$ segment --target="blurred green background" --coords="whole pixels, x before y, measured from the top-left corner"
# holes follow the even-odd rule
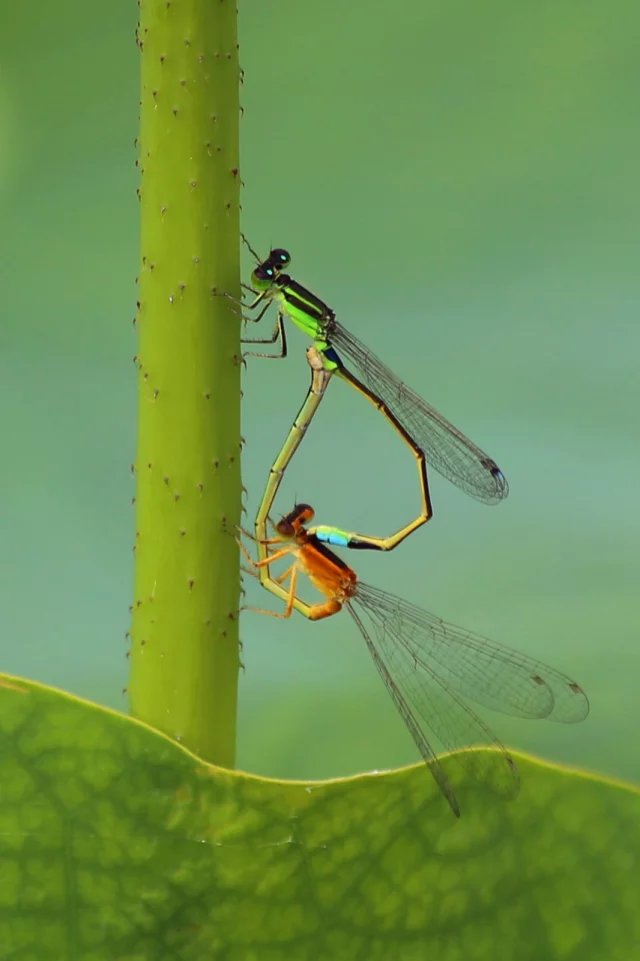
[[[433,475],[434,520],[392,556],[353,556],[361,575],[447,618],[550,661],[578,678],[591,696],[592,715],[574,729],[493,716],[491,723],[504,740],[542,755],[640,780],[637,729],[639,526],[636,499],[639,468],[637,279],[639,133],[637,119],[639,9],[632,1],[521,4],[390,0],[358,3],[243,0],[241,7],[243,226],[255,247],[286,246],[293,252],[293,274],[333,305],[343,323],[501,463],[511,485],[510,498],[496,508],[479,505]],[[127,608],[130,601],[135,397],[133,318],[138,254],[135,155],[138,85],[134,3],[119,2],[93,11],[75,1],[53,6],[41,1],[4,10],[0,31],[0,171],[2,295],[2,630],[0,666],[125,709]],[[287,776],[335,775],[411,761],[417,756],[348,617],[312,625],[296,617],[286,624],[247,613],[243,618],[239,764],[249,770]],[[336,382],[283,489],[277,507],[286,511],[296,497],[314,503],[319,521],[385,534],[411,517],[418,502],[413,462],[369,406]],[[244,425],[249,517],[257,505],[266,474],[309,383],[302,336],[292,334],[287,362],[251,361],[246,375]],[[249,600],[266,603],[251,584]]]

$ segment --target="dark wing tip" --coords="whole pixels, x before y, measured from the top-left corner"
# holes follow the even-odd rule
[[[507,480],[505,476],[498,466],[494,462],[490,469],[491,474],[496,484],[496,496],[499,500],[503,500],[508,496],[509,488]]]
[[[561,705],[563,709],[559,712],[558,720],[570,723],[576,723],[582,721],[588,716],[590,709],[590,703],[587,695],[578,683],[572,680],[567,683],[566,689],[568,693],[568,698],[565,705]]]
[[[506,498],[509,492],[509,486],[506,477],[493,459],[487,457],[480,460],[484,473],[484,483],[482,486],[482,491],[475,492],[475,496],[479,499],[488,504],[498,503]],[[487,473],[492,480],[490,482]]]

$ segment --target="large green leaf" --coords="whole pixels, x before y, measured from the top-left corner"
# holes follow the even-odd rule
[[[640,795],[635,790],[519,757],[523,785],[518,801],[503,804],[462,789],[463,817],[456,821],[422,765],[389,773],[318,783],[278,782],[212,768],[139,722],[30,682],[5,677],[0,686],[1,767],[0,772],[0,959],[18,961],[175,961],[179,959],[358,959],[394,961],[413,959],[629,959],[640,951]]]

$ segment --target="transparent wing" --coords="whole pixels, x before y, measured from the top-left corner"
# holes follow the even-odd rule
[[[513,759],[484,722],[464,701],[464,697],[507,713],[530,717],[551,717],[566,721],[579,721],[588,714],[588,701],[576,682],[535,660],[502,647],[486,639],[449,624],[408,603],[359,581],[356,593],[346,606],[361,632],[376,666],[390,694],[430,771],[455,814],[459,816],[459,806],[450,780],[437,758],[429,738],[433,737],[444,750],[453,750],[481,744],[493,749],[480,752],[469,751],[455,756],[472,780],[505,797],[513,797],[518,789],[518,774]]]
[[[514,797],[519,787],[518,772],[512,757],[479,717],[427,667],[417,664],[391,625],[386,625],[359,603],[357,597],[350,600],[347,608],[360,630],[374,662],[399,712],[410,732],[428,768],[455,815],[460,817],[460,808],[450,779],[439,760],[426,732],[437,739],[440,749],[450,750],[475,744],[488,745],[494,749],[489,752],[467,752],[456,755],[456,760],[461,763],[472,780],[507,798]]]
[[[356,600],[369,617],[374,635],[387,647],[391,637],[411,659],[417,676],[423,667],[436,675],[444,684],[464,697],[498,712],[529,718],[546,718],[565,723],[579,722],[587,716],[589,709],[588,699],[578,683],[563,673],[538,660],[460,627],[450,624],[420,608],[377,588],[358,581]]]
[[[330,339],[344,359],[348,359],[357,370],[363,382],[386,403],[403,426],[425,453],[428,463],[460,488],[479,500],[489,504],[498,502],[508,495],[508,485],[506,479],[496,463],[419,395],[405,384],[365,345],[336,321],[332,319],[328,333]]]

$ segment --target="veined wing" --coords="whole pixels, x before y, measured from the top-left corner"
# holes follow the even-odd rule
[[[358,372],[364,383],[386,403],[403,426],[425,453],[427,462],[453,483],[477,499],[489,504],[498,502],[508,495],[508,485],[505,477],[495,462],[434,408],[404,383],[367,347],[337,321],[333,319],[328,328],[328,337],[344,360],[348,359]]]
[[[547,717],[566,722],[581,721],[588,713],[589,705],[585,694],[575,681],[541,662],[450,624],[380,589],[358,582],[356,594],[346,605],[360,630],[378,671],[429,769],[455,814],[460,815],[459,807],[451,781],[437,757],[432,742],[433,738],[446,751],[478,745],[488,746],[492,750],[460,752],[455,756],[472,780],[505,797],[514,797],[519,785],[518,773],[512,757],[486,724],[465,702],[465,697],[505,713],[528,717]]]
[[[527,718],[546,718],[565,723],[579,722],[587,716],[589,709],[588,699],[578,683],[568,676],[543,662],[477,634],[447,622],[408,602],[377,588],[358,581],[357,599],[371,621],[371,628],[380,642],[388,644],[387,635],[394,638],[404,653],[400,656],[409,656],[417,674],[425,669],[436,674],[445,685],[465,698],[499,712]]]
[[[515,763],[506,749],[479,717],[431,670],[415,662],[408,647],[403,645],[392,624],[370,608],[357,595],[347,603],[347,609],[358,626],[377,669],[429,770],[455,815],[460,817],[460,808],[450,776],[446,772],[432,744],[434,736],[441,749],[452,751],[475,744],[488,745],[492,751],[467,751],[455,755],[456,760],[464,767],[469,778],[505,798],[514,798],[519,788],[519,777]]]

